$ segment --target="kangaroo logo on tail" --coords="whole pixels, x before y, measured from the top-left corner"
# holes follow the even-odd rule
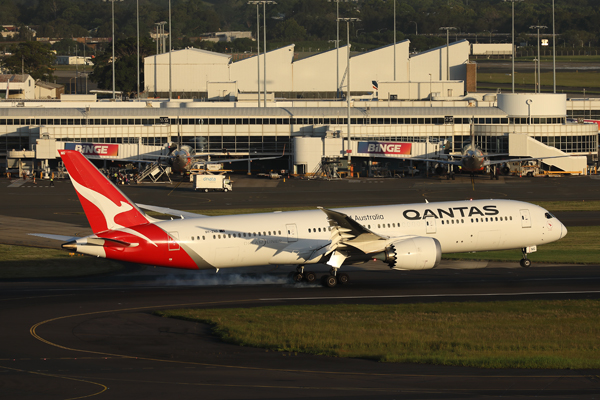
[[[66,166],[87,218],[94,233],[110,230],[125,230],[130,233],[136,232],[128,228],[150,222],[142,212],[93,165],[79,152],[71,150],[60,150],[59,153]],[[134,235],[140,236],[139,232]]]

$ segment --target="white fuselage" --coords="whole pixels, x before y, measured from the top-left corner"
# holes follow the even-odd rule
[[[374,233],[385,237],[398,238],[413,236],[434,238],[439,241],[443,253],[483,251],[523,248],[557,241],[567,233],[563,224],[541,207],[529,203],[507,200],[476,200],[382,206],[345,208],[334,210],[345,214]],[[331,243],[331,234],[326,214],[320,210],[282,212],[184,219],[156,222],[157,226],[177,238],[182,250],[199,256],[208,264],[204,268],[224,268],[273,264],[307,264],[321,262],[316,251]]]

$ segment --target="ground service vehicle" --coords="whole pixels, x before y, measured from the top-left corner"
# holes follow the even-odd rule
[[[223,191],[225,192],[233,190],[232,184],[231,180],[224,175],[200,174],[194,175],[193,182],[193,186],[195,190],[202,190],[206,192],[211,191]]]

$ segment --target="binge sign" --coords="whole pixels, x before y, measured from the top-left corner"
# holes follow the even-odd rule
[[[80,152],[84,155],[89,156],[106,156],[110,157],[118,155],[118,144],[105,144],[83,143],[65,143],[65,150],[75,150]]]
[[[376,154],[397,155],[410,155],[412,143],[388,142],[358,142],[358,153]]]

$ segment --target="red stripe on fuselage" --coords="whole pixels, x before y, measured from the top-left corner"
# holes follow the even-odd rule
[[[116,244],[107,242],[104,246],[106,254],[106,258],[135,263],[167,267],[189,269],[198,269],[197,265],[181,246],[177,246],[179,250],[169,250],[169,240],[173,240],[177,241],[177,238],[171,238],[167,233],[157,226],[153,224],[145,224],[129,228],[139,233],[150,240],[150,242],[140,237],[130,233],[121,231],[109,231],[98,234],[99,237],[120,240],[129,243],[139,243],[139,245],[134,247],[123,247]]]

